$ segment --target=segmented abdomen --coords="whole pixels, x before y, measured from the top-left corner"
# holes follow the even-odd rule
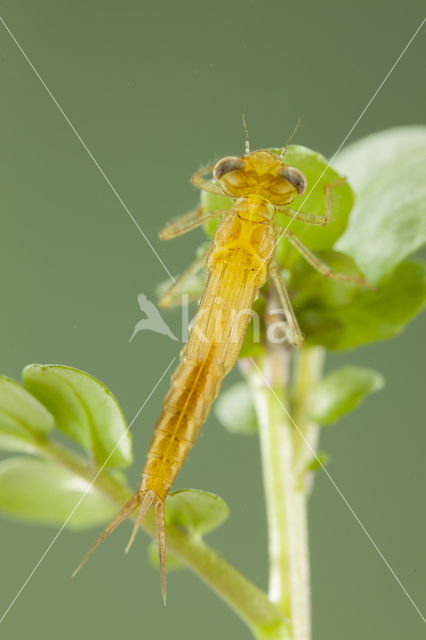
[[[224,373],[222,366],[213,365],[213,348],[210,356],[200,362],[191,361],[184,355],[173,375],[170,388],[163,402],[161,413],[155,426],[154,435],[150,446],[142,476],[142,491],[153,490],[159,500],[164,500],[185,460],[188,453],[196,441],[200,429],[207,417],[211,404],[218,393]]]
[[[263,239],[262,252],[254,249],[243,235],[254,234],[259,226],[248,222],[243,225],[237,219],[237,226],[233,219],[227,218],[217,231],[213,248],[208,261],[209,277],[192,326],[188,342],[182,353],[181,360],[172,377],[171,386],[164,400],[142,474],[141,491],[153,491],[160,501],[164,500],[197,437],[202,424],[206,421],[211,405],[218,393],[222,379],[233,367],[237,360],[248,323],[251,317],[251,308],[257,291],[266,279],[268,262],[263,235],[271,236],[270,229],[263,227],[260,231]]]

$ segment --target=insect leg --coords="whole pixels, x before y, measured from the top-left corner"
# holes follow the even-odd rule
[[[204,178],[204,176],[212,171],[215,165],[216,164],[212,164],[207,166],[200,169],[193,174],[190,180],[193,185],[202,190],[212,193],[220,195],[226,195],[220,185],[212,182],[209,180]]]
[[[295,210],[287,206],[281,208],[277,207],[276,211],[290,217],[308,224],[325,226],[333,221],[332,211],[333,207],[332,198],[332,189],[346,182],[346,178],[342,178],[332,183],[329,183],[324,186],[325,202],[326,203],[324,216],[307,213]]]
[[[301,346],[304,341],[303,335],[301,331],[292,306],[284,279],[277,263],[274,259],[270,266],[270,274],[275,288],[278,294],[288,326],[288,336],[291,342],[295,346]]]
[[[327,225],[334,220],[331,216],[327,216],[317,215],[295,210],[287,206],[282,207],[277,207],[276,210],[277,213],[281,213],[293,219],[298,220],[307,224],[322,226]]]
[[[220,210],[204,211],[203,207],[200,205],[197,209],[185,214],[170,224],[160,231],[159,236],[161,240],[168,240],[184,234],[199,226],[209,220],[225,215],[226,211]]]
[[[325,277],[335,280],[350,282],[369,288],[372,288],[367,282],[364,277],[350,274],[337,273],[328,265],[313,253],[293,234],[287,230],[285,230],[284,235],[301,254],[310,265]]]
[[[181,305],[181,291],[187,282],[189,282],[203,267],[206,262],[206,257],[209,250],[208,246],[196,259],[176,280],[166,291],[162,296],[158,302],[159,307],[171,307]]]

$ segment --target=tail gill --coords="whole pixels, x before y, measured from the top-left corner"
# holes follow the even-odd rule
[[[80,563],[72,575],[74,577],[80,570],[100,544],[124,521],[139,507],[139,511],[136,518],[129,542],[125,550],[127,554],[133,542],[144,517],[152,505],[155,509],[156,521],[156,535],[158,544],[161,576],[161,588],[164,604],[166,604],[166,574],[165,551],[165,508],[164,501],[159,500],[153,491],[137,492],[122,508],[117,515],[98,537]]]

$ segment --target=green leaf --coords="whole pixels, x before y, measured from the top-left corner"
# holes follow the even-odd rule
[[[356,296],[365,289],[354,283],[339,281],[326,278],[305,261],[299,261],[292,270],[289,287],[292,295],[293,304],[295,308],[307,306],[322,307],[340,307],[351,304]],[[357,276],[362,276],[358,267],[351,257],[333,250],[317,251],[316,255],[337,273],[342,273]]]
[[[310,461],[306,466],[306,471],[315,472],[321,469],[327,465],[330,457],[328,453],[323,451],[319,451]]]
[[[230,210],[233,205],[233,201],[230,197],[210,193],[205,191],[201,191],[200,196],[201,204],[206,211],[221,210]],[[220,218],[216,218],[204,224],[204,229],[207,236],[212,238],[220,221]]]
[[[57,427],[68,436],[78,442],[95,460],[97,464],[118,467],[128,466],[132,462],[131,439],[124,417],[116,400],[110,391],[100,382],[85,372],[69,367],[58,365],[39,365],[35,364],[26,366],[23,372],[24,386],[39,399],[55,417]]]
[[[329,424],[334,422],[357,407],[367,395],[378,391],[384,387],[384,379],[382,375],[373,369],[354,366],[346,366],[333,371],[324,377],[315,388],[310,399],[310,415],[317,422],[323,425]]]
[[[23,388],[20,384],[9,378],[4,376],[0,376],[0,431],[10,434],[15,434],[25,438],[30,439],[32,434],[44,435],[50,432],[55,426],[55,420],[51,413],[30,393]]]
[[[0,510],[5,514],[19,519],[46,525],[54,525],[59,526],[63,524],[82,496],[89,487],[89,483],[70,471],[50,461],[24,456],[18,456],[7,459],[0,463]],[[71,529],[80,529],[96,525],[112,517],[116,513],[117,507],[92,486],[78,507],[66,526]]]
[[[29,435],[11,434],[0,431],[0,451],[23,452],[31,454],[37,454],[38,452],[36,441],[33,437]]]
[[[337,158],[336,165],[348,177],[356,192],[356,202],[347,229],[336,245],[338,249],[352,256],[371,283],[376,284],[405,258],[422,246],[426,239],[426,181],[425,176],[426,154],[426,127],[412,126],[386,130],[369,136],[348,146]]]
[[[258,425],[254,406],[251,393],[248,385],[244,382],[239,382],[222,392],[214,406],[214,411],[217,418],[228,431],[239,434],[250,435],[258,432]]]
[[[306,346],[321,345],[332,350],[338,350],[352,348],[374,341],[389,339],[401,332],[406,324],[423,308],[426,297],[426,263],[419,261],[405,261],[399,265],[391,275],[386,277],[380,282],[376,291],[357,288],[347,300],[338,298],[334,300],[330,291],[336,285],[348,289],[354,286],[341,283],[333,283],[318,276],[318,291],[316,292],[311,288],[309,297],[305,297],[302,304],[295,303],[296,314],[305,337]]]
[[[239,358],[244,358],[255,357],[263,353],[266,335],[266,330],[264,321],[265,309],[265,299],[260,295],[254,303],[252,308],[253,314],[247,327],[242,346],[240,351]]]
[[[325,186],[336,183],[342,180],[342,176],[333,168],[328,166],[328,162],[322,155],[303,146],[291,145],[287,148],[285,156],[285,163],[301,170],[307,179],[308,186],[306,192],[292,201],[289,206],[293,209],[316,215],[325,215],[326,207]],[[331,249],[346,227],[354,199],[351,187],[347,182],[342,182],[332,188],[332,211],[333,221],[325,227],[321,226],[308,225],[296,220],[291,220],[291,232],[301,238],[303,242],[310,250],[315,252]],[[294,263],[302,259],[299,253],[286,239],[282,239],[277,248],[277,256],[283,267],[288,268],[292,267]],[[286,227],[292,218],[285,216],[275,218]]]
[[[175,555],[166,548],[166,563],[167,571],[186,569],[186,565]],[[151,541],[148,547],[148,559],[150,563],[154,568],[159,569],[160,565],[158,551],[158,546],[155,541]]]
[[[166,510],[165,514],[166,524],[182,527],[193,533],[201,536],[218,527],[226,520],[229,514],[229,510],[224,500],[218,496],[212,493],[204,491],[192,489],[187,489],[170,493],[166,501]]]

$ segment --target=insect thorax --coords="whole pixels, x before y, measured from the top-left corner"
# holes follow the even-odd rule
[[[256,276],[256,282],[254,286],[262,286],[267,274],[267,267],[273,255],[275,240],[272,224],[270,220],[271,216],[267,202],[259,196],[246,196],[236,201],[232,210],[219,226],[215,234],[213,246],[208,262],[209,270],[221,269],[224,264],[233,264],[238,269],[253,272]]]

